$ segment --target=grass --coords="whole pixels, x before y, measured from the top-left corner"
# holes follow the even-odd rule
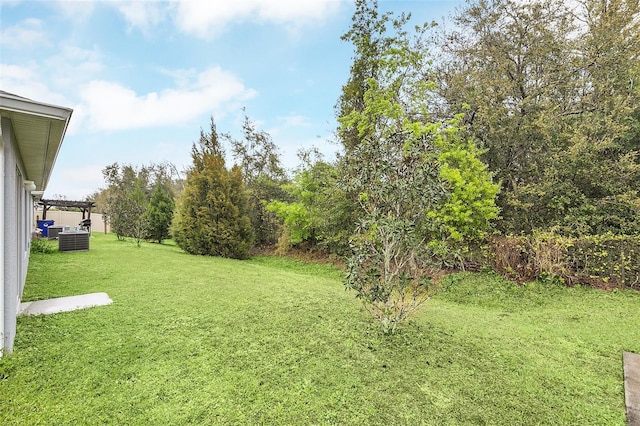
[[[19,318],[15,352],[0,359],[0,422],[4,425],[100,424],[163,425],[200,424],[288,424],[441,425],[476,424],[625,425],[625,410],[621,359],[623,350],[640,352],[640,292],[561,287],[552,283],[534,283],[519,287],[492,274],[457,274],[445,279],[438,294],[426,304],[417,317],[396,335],[384,337],[341,283],[341,272],[335,268],[279,258],[261,257],[243,261],[185,255],[176,246],[120,242],[110,235],[93,234],[90,252],[32,254],[24,297],[25,301],[103,291],[114,300],[113,305],[54,315]]]

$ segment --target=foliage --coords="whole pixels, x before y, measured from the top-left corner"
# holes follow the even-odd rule
[[[183,192],[177,206],[172,227],[172,234],[177,244],[188,253],[202,255],[229,257],[242,259],[247,257],[252,240],[252,233],[247,209],[247,197],[242,180],[242,174],[238,166],[230,171],[226,169],[223,150],[219,143],[214,120],[211,116],[210,133],[201,130],[198,144],[193,144],[191,156],[193,163],[187,174]]]
[[[430,118],[435,84],[424,77],[430,75],[430,62],[423,39],[430,25],[417,27],[412,36],[403,28],[411,16],[402,15],[396,20],[389,13],[379,17],[376,3],[358,2],[351,29],[344,38],[351,40],[356,48],[351,82],[360,81],[362,53],[367,51],[366,65],[375,71],[375,78],[367,78],[361,107],[350,111],[339,118],[343,143],[347,149],[344,159],[344,185],[347,193],[357,194],[361,212],[346,284],[371,306],[376,316],[389,328],[400,322],[426,299],[424,275],[434,263],[434,254],[441,262],[460,257],[460,251],[466,251],[469,244],[480,241],[489,229],[491,220],[497,217],[495,199],[498,189],[486,167],[478,158],[481,153],[470,138],[463,136],[461,114],[444,121]],[[352,99],[354,94],[344,88],[342,101]],[[373,28],[378,46],[369,51]],[[392,36],[385,35],[386,31],[394,31]]]
[[[483,158],[503,185],[498,201],[502,211],[501,230],[515,233],[554,229],[566,235],[597,234],[607,232],[621,234],[638,232],[640,165],[638,129],[638,108],[640,97],[640,6],[637,2],[588,0],[574,4],[556,0],[540,0],[524,3],[513,0],[470,1],[455,15],[453,31],[443,32],[438,44],[445,53],[437,68],[438,89],[443,101],[434,104],[445,107],[441,114],[446,117],[468,104],[465,123],[467,130],[487,150]]]
[[[348,239],[354,222],[352,217],[353,205],[339,184],[340,165],[326,162],[320,156],[312,160],[302,152],[300,157],[307,157],[301,168],[297,170],[291,184],[283,186],[290,199],[295,201],[288,202],[280,201],[273,201],[267,205],[267,210],[272,211],[282,220],[285,228],[283,242],[286,246],[307,242],[314,248],[337,254],[344,254],[348,246]]]
[[[470,138],[461,136],[461,116],[458,116],[449,122],[449,126],[436,141],[441,152],[438,156],[440,167],[440,178],[448,185],[449,197],[428,212],[434,230],[430,244],[434,251],[446,260],[454,253],[459,257],[469,252],[469,246],[479,244],[485,239],[494,219],[498,217],[499,210],[494,203],[500,187],[492,182],[492,175],[487,170],[487,165],[479,159],[481,152]]]
[[[402,29],[404,18],[393,22],[396,35],[388,49],[368,58],[378,69],[377,79],[367,78],[363,107],[359,110],[354,109],[339,119],[344,135],[357,130],[358,145],[350,146],[345,155],[343,184],[347,192],[357,194],[360,210],[357,229],[352,241],[352,253],[347,261],[348,269],[345,286],[356,291],[356,295],[381,323],[385,332],[394,332],[398,324],[406,320],[428,297],[429,278],[425,276],[430,262],[430,254],[425,250],[430,226],[427,212],[435,207],[447,194],[439,175],[438,140],[442,137],[440,124],[428,122],[426,107],[423,102],[432,88],[431,84],[423,82],[421,75],[425,60],[420,51],[411,47],[411,41]],[[368,22],[366,26],[383,27],[388,17],[379,20],[374,4],[371,9],[357,9],[353,23]],[[370,34],[357,23],[348,34],[356,46],[366,42]]]
[[[127,237],[134,238],[139,246],[142,240],[152,238],[159,241],[167,237],[167,219],[171,221],[169,207],[173,202],[174,180],[174,166],[168,163],[160,164],[152,164],[138,168],[128,165],[120,166],[117,162],[104,168],[102,172],[108,187],[92,195],[99,202],[98,206],[111,223],[111,228],[121,240]]]
[[[251,121],[244,110],[245,115],[242,126],[243,132],[243,140],[236,140],[226,133],[221,136],[230,143],[232,155],[237,162],[244,178],[244,183],[248,193],[249,215],[254,232],[254,241],[255,245],[272,244],[278,239],[279,223],[274,213],[265,208],[266,204],[275,200],[284,200],[288,197],[280,187],[288,181],[286,173],[282,165],[279,151],[268,132],[257,130],[255,122]]]
[[[169,230],[173,216],[174,206],[174,200],[160,184],[156,184],[151,196],[147,210],[145,213],[148,226],[148,236],[161,244],[164,239],[169,238]]]
[[[126,195],[126,203],[130,206],[128,212],[131,216],[127,217],[132,221],[129,224],[128,236],[133,237],[138,247],[148,234],[149,224],[149,218],[146,214],[149,203],[147,196],[141,185],[140,181],[136,181],[133,191]]]
[[[276,200],[271,202],[267,206],[267,210],[273,212],[283,221],[284,225],[287,229],[287,244],[297,244],[309,239],[311,235],[311,226],[308,211],[302,202],[292,202],[288,203]]]
[[[352,240],[352,253],[347,262],[348,270],[345,285],[354,290],[377,319],[381,321],[385,331],[391,332],[428,298],[429,277],[424,277],[430,264],[430,253],[426,251],[424,231],[429,226],[427,213],[445,193],[438,178],[438,170],[432,140],[438,128],[430,127],[418,129],[418,134],[406,133],[403,145],[380,138],[380,143],[362,143],[352,151],[353,157],[347,156],[350,173],[347,183],[349,190],[359,193],[361,212],[356,234]]]
[[[282,187],[286,185],[286,181],[276,181],[267,176],[261,175],[255,181],[251,183],[249,191],[250,219],[256,236],[255,245],[270,245],[275,244],[280,233],[281,222],[275,213],[266,207],[272,202],[279,202],[292,199],[289,195]]]
[[[137,171],[132,165],[125,165],[121,167],[117,162],[104,168],[102,172],[107,185],[108,192],[104,214],[108,215],[112,231],[121,239],[128,237],[141,238],[146,228],[146,219],[143,215],[147,207],[146,191],[148,187],[150,178],[150,168],[144,166]]]
[[[47,239],[43,238],[33,238],[31,240],[30,253],[39,253],[46,254],[53,253],[57,251],[56,247],[50,243]]]
[[[391,13],[379,14],[377,0],[356,0],[351,28],[340,38],[344,41],[352,42],[354,49],[354,55],[348,80],[342,88],[341,95],[336,106],[337,117],[344,117],[352,112],[361,113],[365,108],[365,94],[369,88],[369,79],[377,80],[380,76],[381,68],[379,58],[396,43],[393,36],[386,36],[387,28],[390,24],[399,29],[408,21],[409,17],[405,15],[400,16],[396,21]],[[341,142],[347,152],[359,144],[362,138],[360,131],[356,128],[341,124],[338,129],[338,135]]]
[[[493,267],[499,272],[513,279],[521,281],[529,281],[537,278],[556,279],[569,285],[584,284],[600,287],[624,287],[640,289],[640,267],[637,261],[640,256],[640,237],[636,236],[605,235],[570,238],[547,233],[537,233],[532,236],[522,237],[500,237],[492,239]]]

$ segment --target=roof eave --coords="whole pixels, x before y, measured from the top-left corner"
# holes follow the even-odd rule
[[[30,163],[25,165],[26,179],[34,181],[38,190],[45,190],[66,133],[73,110],[70,108],[62,107],[35,101],[5,92],[0,90],[0,110],[12,120],[19,150],[24,161]],[[42,140],[25,140],[19,136],[24,133],[21,124],[17,123],[21,117],[39,117],[36,125],[47,126],[46,135]],[[26,160],[29,157],[31,161]]]

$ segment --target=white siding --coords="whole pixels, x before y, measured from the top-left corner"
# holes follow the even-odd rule
[[[3,347],[10,352],[15,338],[16,318],[24,286],[29,256],[30,240],[29,236],[30,218],[28,203],[31,197],[23,187],[23,166],[19,160],[10,120],[3,117],[1,123],[4,157],[4,173],[3,177],[4,197],[3,245],[4,253],[4,268],[3,279],[4,283],[3,336]]]

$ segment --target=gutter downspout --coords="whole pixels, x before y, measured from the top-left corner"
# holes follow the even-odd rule
[[[2,357],[5,347],[5,257],[4,253],[5,247],[5,196],[4,192],[5,188],[5,164],[4,141],[2,133],[2,125],[0,122],[0,357]]]

